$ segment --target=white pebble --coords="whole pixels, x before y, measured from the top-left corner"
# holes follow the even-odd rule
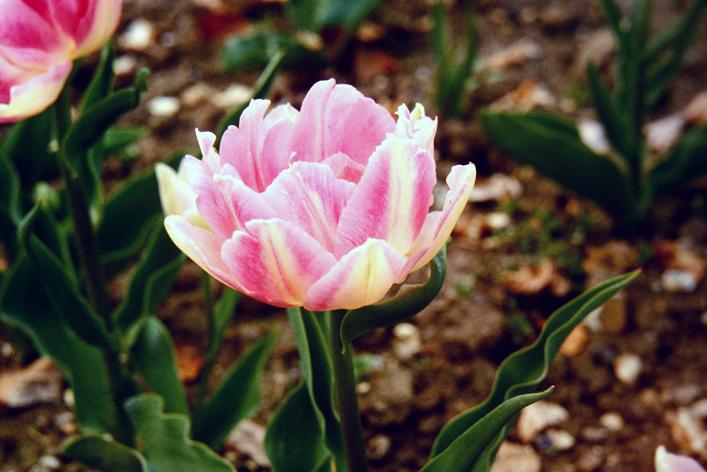
[[[630,353],[625,353],[616,357],[614,361],[614,372],[617,379],[627,385],[631,385],[635,383],[639,376],[642,368],[642,363],[641,359],[638,355]]]
[[[161,97],[156,97],[149,101],[147,105],[149,113],[154,116],[161,117],[172,117],[179,111],[181,106],[178,98],[170,96],[159,96]]]
[[[605,428],[611,431],[615,432],[621,430],[624,426],[624,421],[622,417],[618,413],[614,412],[608,412],[601,416],[599,420],[600,424]]]
[[[54,456],[50,455],[44,455],[39,459],[37,464],[42,467],[53,470],[58,470],[61,465],[60,461]]]
[[[554,429],[552,430],[548,430],[546,434],[550,440],[552,444],[553,449],[557,451],[562,451],[570,449],[575,445],[576,441],[573,435],[568,432],[564,430],[558,430]]]
[[[666,291],[688,293],[692,292],[697,288],[698,281],[694,274],[688,271],[675,269],[671,269],[664,272],[661,277],[661,285]]]
[[[113,67],[113,71],[116,76],[122,76],[127,75],[133,72],[137,65],[137,61],[134,56],[130,55],[123,55],[118,57],[114,60]]]
[[[214,105],[223,109],[230,109],[249,101],[253,92],[251,88],[240,84],[235,84],[220,92],[213,96],[212,101]]]
[[[518,422],[518,434],[521,440],[526,443],[530,442],[542,431],[550,426],[556,425],[565,421],[569,418],[569,412],[562,406],[555,403],[544,401],[539,401],[523,409],[520,414]]]
[[[118,43],[121,48],[139,51],[143,51],[148,48],[154,39],[154,26],[148,21],[144,19],[137,19],[130,24],[125,32],[118,38]]]

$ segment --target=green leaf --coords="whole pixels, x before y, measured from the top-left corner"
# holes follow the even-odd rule
[[[315,314],[303,309],[295,308],[289,308],[288,317],[293,329],[299,354],[302,376],[306,385],[320,430],[324,432],[327,448],[334,458],[338,469],[344,470],[345,465],[342,433],[334,405],[333,396],[333,374],[331,361],[323,332],[318,321]]]
[[[151,390],[161,395],[165,403],[165,413],[182,413],[188,415],[189,411],[184,389],[179,379],[175,356],[174,346],[169,332],[159,319],[151,317],[146,320],[133,349],[131,357],[137,369],[143,377]]]
[[[38,237],[32,234],[31,226],[40,208],[35,207],[22,222],[19,229],[21,244],[26,253],[39,281],[51,300],[55,310],[60,313],[68,326],[85,342],[92,345],[102,347],[114,347],[114,342],[106,327],[104,322],[90,307],[87,301],[81,294],[77,285],[74,275],[67,272],[63,263]]]
[[[274,412],[265,436],[264,446],[269,458],[274,472],[289,472],[316,471],[329,465],[331,457],[324,444],[324,438],[305,383],[301,383],[292,389]]]
[[[375,329],[394,325],[411,318],[416,315],[431,303],[440,291],[443,285],[447,269],[446,246],[433,259],[431,265],[431,274],[429,279],[426,283],[404,286],[397,295],[385,302],[367,306],[347,312],[342,322],[341,329],[342,344],[346,345],[355,339]]]
[[[199,406],[193,417],[194,429],[194,437],[204,442],[214,449],[219,449],[227,435],[238,422],[254,413],[261,399],[261,378],[269,354],[278,335],[278,330],[274,330],[261,340],[240,358],[224,377],[222,382],[203,404]]]
[[[361,22],[373,12],[381,2],[381,0],[329,0],[328,7],[324,10],[323,20],[321,20],[322,26],[341,26],[347,34],[354,33]],[[301,3],[310,3],[312,0],[307,0]],[[322,0],[314,0],[321,2]]]
[[[69,439],[62,446],[62,456],[82,463],[105,472],[148,472],[146,461],[138,451],[113,440],[109,435],[88,434]]]
[[[167,294],[184,261],[184,257],[172,242],[167,234],[160,217],[153,224],[153,233],[139,261],[134,270],[126,295],[112,315],[117,329],[122,333],[126,346],[132,345],[138,333],[142,328],[141,324],[152,315]]]
[[[12,163],[7,159],[0,156],[0,242],[5,250],[6,256],[10,262],[14,259],[17,251],[16,236],[16,230],[20,220],[20,185],[17,173]]]
[[[436,456],[424,466],[421,472],[465,472],[471,470],[488,445],[492,444],[496,436],[519,410],[537,401],[547,397],[553,391],[552,387],[540,393],[518,395],[504,401],[471,426],[454,440],[443,452]]]
[[[222,295],[216,303],[214,307],[214,337],[219,340],[223,339],[226,330],[235,312],[237,304],[240,299],[240,293],[228,287],[224,287]]]
[[[675,187],[707,173],[707,126],[701,126],[690,131],[676,144],[669,150],[652,170],[649,175],[649,179],[654,195],[668,193]]]
[[[189,439],[189,419],[185,415],[174,413],[163,413],[163,399],[155,394],[144,394],[128,399],[124,407],[138,434],[141,453],[146,460],[150,472],[233,472],[233,467],[205,445]]]
[[[113,70],[113,64],[115,56],[115,51],[112,42],[108,42],[101,50],[100,61],[96,70],[83,96],[80,108],[82,114],[97,103],[110,95],[113,90],[115,80]]]
[[[146,89],[149,72],[144,68],[138,73],[134,85],[115,92],[83,111],[77,121],[70,127],[62,144],[61,154],[68,164],[71,171],[70,178],[79,180],[84,187],[91,203],[91,208],[95,215],[100,215],[102,207],[102,193],[100,176],[96,169],[96,164],[89,159],[89,150],[102,139],[108,128],[114,124],[119,117],[137,107],[140,101],[140,96]]]
[[[608,139],[624,158],[628,158],[632,155],[627,138],[627,129],[624,117],[621,114],[614,99],[599,78],[599,73],[595,65],[591,63],[587,67],[587,74],[590,90],[594,104],[596,108],[598,117],[602,124]]]
[[[282,48],[273,54],[265,68],[257,80],[253,88],[251,99],[264,99],[268,96],[284,58],[286,53]],[[234,125],[238,123],[242,113],[249,104],[250,100],[248,100],[223,117],[219,124],[217,135],[220,139],[224,132],[230,125]]]
[[[533,344],[513,353],[502,362],[497,372],[492,391],[484,402],[452,419],[442,430],[436,438],[431,457],[438,456],[466,431],[500,404],[516,396],[530,392],[546,377],[548,370],[562,343],[572,330],[591,312],[628,285],[640,274],[639,270],[608,280],[592,288],[561,307],[549,317],[538,338]]]
[[[96,147],[100,147],[100,152],[102,156],[118,155],[122,159],[132,158],[136,157],[135,152],[132,148],[135,143],[148,135],[150,131],[146,128],[138,127],[112,127],[108,129],[99,143]]]
[[[101,252],[101,259],[107,274],[113,274],[131,260],[144,245],[155,224],[156,219],[163,219],[157,181],[155,175],[154,168],[127,180],[114,192],[108,197],[103,217],[97,231],[98,242]],[[177,151],[169,156],[164,162],[170,166],[175,167],[186,151]]]
[[[620,43],[623,39],[624,33],[624,28],[622,25],[623,17],[623,13],[620,8],[616,3],[615,0],[602,0],[603,11],[609,25]]]
[[[694,0],[689,9],[683,13],[680,17],[672,22],[668,27],[661,30],[658,35],[650,41],[644,51],[643,58],[644,63],[649,65],[661,58],[661,55],[669,52],[671,48],[675,48],[679,45],[692,42],[696,28],[699,24],[701,17],[702,10],[707,6],[707,0]]]
[[[522,163],[532,165],[542,173],[581,195],[592,199],[613,213],[621,215],[630,208],[633,198],[627,185],[625,170],[619,167],[619,163],[606,156],[596,154],[579,140],[567,133],[568,122],[564,119],[544,112],[516,113],[496,113],[487,111],[481,114],[482,122],[488,135],[496,145]]]
[[[17,123],[12,127],[0,146],[0,161],[5,160],[14,164],[20,179],[20,184],[25,191],[30,191],[38,181],[55,179],[59,174],[59,170],[56,160],[56,152],[51,149],[54,136],[54,107],[50,108],[40,114]]]
[[[21,256],[3,282],[0,292],[0,318],[21,329],[32,338],[34,346],[43,354],[53,359],[62,370],[74,393],[76,418],[83,428],[89,431],[105,432],[114,430],[117,424],[117,418],[106,367],[101,351],[84,342],[69,328],[61,314],[53,308],[50,300],[42,287],[37,284],[37,273],[24,256]]]
[[[324,21],[328,4],[328,0],[291,0],[286,5],[286,10],[289,16],[297,28],[307,30],[314,32],[318,32],[322,26]]]

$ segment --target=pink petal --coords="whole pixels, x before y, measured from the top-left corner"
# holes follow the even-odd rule
[[[203,269],[219,281],[237,290],[242,290],[239,283],[228,270],[221,258],[221,245],[223,240],[209,230],[190,224],[184,217],[177,215],[167,216],[164,223],[169,236],[178,248]]]
[[[705,472],[705,469],[695,460],[687,456],[669,453],[664,446],[660,445],[655,452],[655,468],[656,472]]]
[[[71,59],[73,44],[71,39],[58,34],[51,22],[49,22],[24,2],[17,0],[4,0],[0,9],[0,57],[17,67],[31,71],[39,75],[56,65],[67,61]]]
[[[407,253],[420,232],[432,201],[432,192],[436,181],[434,158],[429,152],[416,146],[412,140],[390,136],[374,153],[355,191],[343,213],[339,222],[336,244],[336,255],[341,255],[362,244],[369,238],[376,238],[385,240],[403,254]]]
[[[419,236],[408,253],[410,256],[408,264],[411,271],[421,268],[433,258],[446,242],[467,203],[474,185],[476,173],[475,166],[471,164],[454,166],[446,180],[449,190],[445,198],[445,202],[442,211],[433,212],[428,215]]]
[[[333,253],[337,225],[342,212],[355,187],[352,183],[337,178],[328,166],[316,163],[296,162],[278,176],[263,194],[263,202],[271,209],[277,217],[290,222],[305,230],[329,251]]]
[[[342,257],[329,272],[310,287],[304,303],[305,308],[319,311],[341,309],[353,309],[372,304],[381,300],[395,282],[400,282],[404,275],[405,258],[393,247],[385,241],[377,239],[369,239],[362,245],[354,249]]]
[[[75,0],[75,2],[80,20],[74,32],[75,37],[77,44],[77,50],[74,57],[82,57],[92,53],[100,49],[110,38],[114,33],[120,21],[122,5],[122,0]],[[82,16],[81,12],[85,12]]]
[[[395,129],[395,122],[387,110],[349,85],[336,85],[334,79],[317,82],[307,94],[303,102],[292,140],[292,149],[295,153],[294,160],[301,161],[320,162],[337,153],[342,152],[357,162],[365,165],[375,148],[382,142],[386,135]]]
[[[281,307],[301,306],[309,287],[331,268],[336,262],[335,258],[322,247],[314,238],[298,227],[279,219],[255,220],[246,224],[246,231],[238,231],[223,245],[222,256],[232,275],[249,295],[268,304]]]
[[[13,122],[40,113],[52,104],[58,97],[71,70],[71,62],[64,62],[56,64],[43,73],[26,77],[19,77],[25,81],[14,83],[9,80],[18,79],[18,77],[10,77],[5,74],[19,72],[7,66],[0,57],[0,96],[0,123]]]
[[[288,146],[294,123],[294,114],[286,108],[278,107],[271,113],[272,117],[265,114],[270,104],[269,100],[252,100],[241,116],[238,127],[230,126],[223,135],[220,150],[221,157],[225,163],[232,165],[243,181],[252,189],[262,192],[272,181],[282,169],[286,168],[290,153]]]
[[[365,170],[365,166],[354,161],[350,157],[343,153],[337,153],[324,160],[323,163],[330,167],[336,176],[337,177],[354,183],[358,183]]]

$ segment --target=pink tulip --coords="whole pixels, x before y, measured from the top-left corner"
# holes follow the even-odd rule
[[[429,212],[436,180],[433,141],[437,123],[418,105],[411,111],[403,104],[398,110],[397,123],[387,110],[348,85],[336,85],[333,79],[315,84],[305,98],[300,112],[288,105],[277,106],[268,113],[268,100],[253,100],[243,113],[238,127],[232,126],[224,133],[218,154],[214,148],[214,134],[196,131],[203,158],[184,157],[178,173],[162,165],[158,173],[167,231],[177,246],[216,279],[263,302],[280,307],[304,307],[311,310],[353,309],[380,301],[394,284],[403,282],[409,273],[424,266],[444,245],[469,198],[475,179],[474,165],[454,166],[446,180],[449,188],[442,211]]]
[[[655,468],[656,472],[705,472],[705,469],[695,460],[687,456],[669,453],[664,446],[660,445],[655,452]]]
[[[122,0],[0,0],[0,123],[16,121],[40,113],[56,100],[71,69],[73,60],[87,55],[99,49],[112,35],[119,22]]]

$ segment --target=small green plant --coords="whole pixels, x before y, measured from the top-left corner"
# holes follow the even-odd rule
[[[601,80],[597,68],[591,63],[587,70],[590,94],[607,138],[613,148],[608,153],[597,153],[584,144],[574,123],[560,116],[538,111],[526,113],[498,113],[487,111],[482,114],[483,124],[491,139],[502,149],[521,162],[532,165],[546,175],[582,195],[594,200],[620,219],[621,224],[630,226],[642,220],[656,197],[669,192],[677,185],[707,172],[707,125],[694,128],[663,155],[652,155],[647,148],[643,132],[647,112],[654,107],[665,94],[671,80],[678,71],[684,55],[694,37],[707,0],[695,0],[687,11],[668,28],[653,38],[649,38],[653,2],[649,0],[636,0],[629,14],[624,14],[613,0],[603,0],[605,15],[616,37],[619,48],[615,87],[611,92]]]
[[[379,4],[381,0],[289,0],[285,6],[285,12],[290,25],[289,31],[277,31],[270,22],[265,21],[259,24],[254,32],[248,35],[232,37],[227,43],[221,58],[222,67],[228,70],[259,68],[264,67],[268,58],[280,51],[285,51],[285,65],[324,65],[339,58],[346,48],[359,25]],[[335,41],[329,45],[322,44],[321,32],[333,29],[337,32]]]
[[[466,6],[464,41],[463,45],[454,45],[449,30],[449,16],[441,0],[433,7],[433,47],[437,65],[437,72],[434,99],[439,113],[446,116],[457,117],[461,116],[467,108],[467,92],[471,87],[473,79],[472,75],[478,49],[478,32],[475,21],[475,16],[470,5]]]

